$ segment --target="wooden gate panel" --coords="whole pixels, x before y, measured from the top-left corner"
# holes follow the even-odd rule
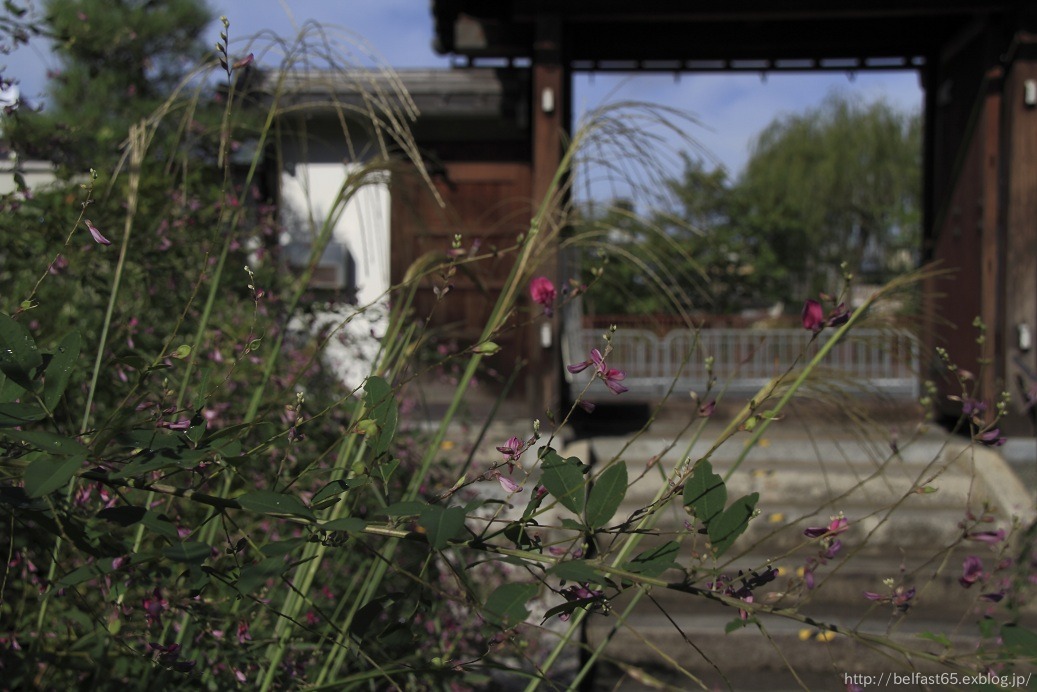
[[[432,314],[430,325],[446,341],[456,340],[461,348],[475,343],[488,319],[513,266],[517,238],[528,230],[532,212],[529,164],[510,162],[452,162],[445,165],[445,174],[434,178],[434,184],[445,205],[440,206],[424,181],[413,173],[395,174],[392,185],[392,221],[391,260],[393,284],[400,282],[413,262],[430,252],[446,260],[456,235],[461,235],[461,247],[470,252],[475,245],[479,254],[501,254],[476,262],[459,261],[457,273],[450,279],[451,289],[442,300],[437,300],[433,288],[443,283],[439,276],[431,276],[422,281],[415,302],[415,319]],[[490,366],[507,373],[521,353],[527,334],[524,328],[507,330],[496,339],[502,351],[486,361]]]

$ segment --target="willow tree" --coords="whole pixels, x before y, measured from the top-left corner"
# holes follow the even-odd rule
[[[911,256],[920,239],[921,124],[919,114],[899,111],[882,100],[870,103],[833,93],[817,109],[776,119],[754,141],[749,162],[738,184],[742,219],[751,233],[765,242],[792,279],[790,289],[802,294],[832,287],[831,269],[846,261],[849,270],[882,279],[911,265]]]

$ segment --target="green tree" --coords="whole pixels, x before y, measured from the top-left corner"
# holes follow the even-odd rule
[[[53,38],[53,49],[60,66],[48,83],[48,103],[43,112],[22,111],[6,134],[23,154],[55,161],[79,173],[91,167],[101,169],[118,155],[130,125],[154,110],[206,51],[200,35],[213,18],[203,0],[48,0],[46,4],[46,33]]]
[[[780,288],[785,278],[785,268],[776,262],[770,247],[763,239],[751,233],[742,220],[737,186],[732,184],[725,169],[720,166],[708,171],[702,159],[692,159],[684,153],[682,177],[669,180],[667,186],[674,205],[671,211],[656,216],[656,224],[667,229],[667,233],[684,250],[685,273],[698,272],[705,281],[698,307],[717,313],[732,313],[748,307],[772,302],[780,296]]]
[[[917,246],[920,230],[920,182],[921,128],[919,114],[898,111],[882,100],[868,104],[835,92],[819,108],[774,120],[756,139],[749,162],[738,184],[739,204],[747,230],[770,248],[776,261],[790,273],[789,299],[833,287],[833,268],[845,261],[851,271],[881,280],[911,265],[910,250]]]

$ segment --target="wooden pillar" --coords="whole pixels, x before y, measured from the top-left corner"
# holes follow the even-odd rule
[[[979,358],[992,364],[978,369],[981,373],[978,394],[980,399],[993,403],[997,395],[997,383],[1001,376],[996,358],[1002,339],[1002,332],[999,328],[999,308],[1003,294],[1003,278],[1000,259],[1004,244],[999,211],[1000,122],[999,116],[1002,106],[1003,75],[1000,66],[987,71],[984,85],[981,121],[976,136],[980,138],[981,179],[978,192],[980,249],[979,263],[980,317],[987,328],[986,342],[979,349]],[[971,328],[968,324],[959,328]]]
[[[1016,414],[1005,426],[1010,432],[1032,434],[1033,430],[1020,414],[1028,391],[1037,384],[1037,305],[1037,103],[1028,103],[1027,89],[1037,89],[1037,76],[1037,35],[1021,32],[1016,37],[1014,59],[1006,70],[1002,109],[1003,134],[1002,145],[1005,242],[1004,255],[1004,299],[1003,306],[1004,352],[1004,386],[1012,397],[1011,411]]]
[[[562,160],[564,142],[570,121],[570,82],[563,55],[561,18],[557,15],[545,14],[538,17],[534,42],[531,85],[532,189],[534,212],[547,201],[548,215],[543,218],[536,256],[540,260],[534,274],[549,277],[561,292],[563,277],[558,276],[558,211],[564,202],[561,191],[551,188]],[[553,317],[542,316],[535,319],[530,337],[527,393],[531,416],[543,419],[545,410],[551,410],[558,420],[560,404],[560,339],[558,310]]]

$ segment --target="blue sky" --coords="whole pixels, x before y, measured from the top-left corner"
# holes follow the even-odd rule
[[[833,88],[859,94],[867,99],[882,98],[902,110],[920,109],[922,96],[915,73],[906,72],[871,72],[858,74],[852,79],[846,73],[796,74],[768,74],[765,79],[758,74],[701,74],[637,76],[604,74],[575,76],[574,85],[574,109],[576,117],[608,101],[635,100],[665,104],[693,114],[700,124],[687,132],[735,176],[748,158],[750,140],[774,118],[818,105]],[[215,14],[229,17],[232,54],[243,50],[242,40],[267,30],[289,38],[309,19],[342,30],[341,36],[365,41],[373,54],[369,57],[363,49],[354,56],[361,64],[378,60],[395,68],[449,66],[449,59],[435,54],[431,47],[432,27],[430,0],[209,0]],[[43,92],[46,69],[57,65],[44,46],[39,44],[0,59],[7,67],[5,74],[19,78],[23,95],[33,97]],[[209,45],[215,44],[221,26],[216,21],[209,32]],[[275,63],[275,56],[266,54],[261,61]]]

